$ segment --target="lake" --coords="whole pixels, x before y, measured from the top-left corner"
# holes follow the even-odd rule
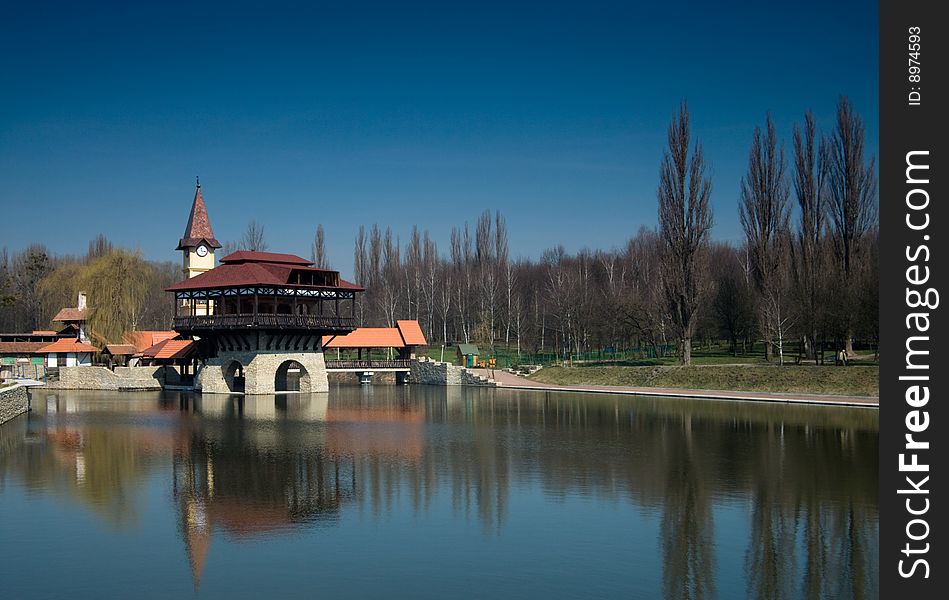
[[[0,427],[0,595],[6,598],[198,597],[487,598],[875,598],[878,594],[878,410],[426,386],[339,386],[326,394],[247,397],[186,394],[33,391],[33,412]]]

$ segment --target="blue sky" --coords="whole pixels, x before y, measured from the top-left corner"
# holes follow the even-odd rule
[[[141,248],[148,258],[179,260],[174,249],[185,225],[198,174],[217,238],[237,240],[250,218],[263,223],[271,249],[307,255],[317,223],[325,224],[331,264],[350,273],[354,235],[360,224],[390,225],[405,240],[413,224],[428,230],[446,251],[450,226],[474,221],[484,209],[500,209],[507,219],[513,256],[538,256],[544,248],[561,243],[568,249],[619,246],[642,225],[655,226],[657,173],[669,120],[681,99],[688,99],[695,129],[712,164],[716,238],[738,240],[737,194],[753,129],[770,110],[790,152],[791,126],[810,107],[824,129],[830,129],[838,96],[848,95],[867,124],[868,148],[877,153],[878,18],[876,2],[736,2],[723,9],[711,3],[470,3],[223,3],[193,7],[187,3],[4,3],[0,11],[0,69],[5,79],[0,101],[0,161],[1,245],[14,251],[37,240],[59,254],[84,253],[88,240],[101,231],[117,244]]]

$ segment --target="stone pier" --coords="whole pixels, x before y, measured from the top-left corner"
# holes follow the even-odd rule
[[[204,393],[220,393],[224,394],[242,392],[249,395],[258,394],[271,394],[289,391],[310,392],[327,392],[329,388],[323,352],[308,352],[254,351],[244,352],[224,351],[198,368],[194,387]]]
[[[28,411],[28,392],[26,387],[21,385],[14,385],[0,389],[0,425]]]

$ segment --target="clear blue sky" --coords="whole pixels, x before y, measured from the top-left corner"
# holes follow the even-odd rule
[[[790,152],[790,127],[811,107],[823,129],[831,126],[838,96],[848,95],[867,124],[868,148],[877,153],[878,11],[876,2],[805,2],[682,3],[470,3],[218,3],[202,7],[178,2],[69,3],[7,2],[0,9],[0,205],[0,245],[15,251],[37,240],[59,254],[84,253],[88,239],[101,231],[117,244],[141,248],[148,258],[180,260],[174,249],[185,226],[196,174],[200,176],[214,231],[220,240],[237,239],[251,218],[263,222],[271,249],[307,255],[317,223],[324,223],[332,265],[351,273],[353,239],[359,224],[388,224],[405,239],[414,223],[430,231],[445,251],[450,226],[473,220],[485,209],[500,209],[507,218],[513,256],[539,256],[542,249],[562,242],[569,249],[619,246],[642,225],[655,226],[657,174],[668,122],[681,99],[688,99],[695,129],[712,164],[716,238],[738,240],[737,193],[753,128],[770,110]]]

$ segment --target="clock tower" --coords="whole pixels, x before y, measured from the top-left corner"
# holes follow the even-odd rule
[[[183,252],[183,272],[186,278],[190,278],[215,268],[214,250],[222,246],[214,236],[207,213],[198,179],[193,204],[184,235],[180,240],[177,249]]]

